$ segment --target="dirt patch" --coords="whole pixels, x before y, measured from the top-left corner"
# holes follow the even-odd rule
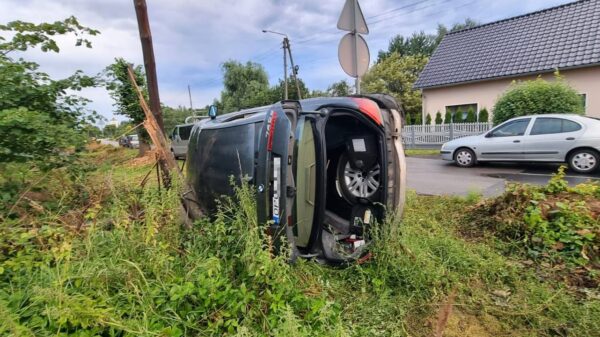
[[[134,158],[130,160],[127,164],[127,165],[132,166],[142,166],[151,165],[155,163],[157,159],[157,154],[156,150],[151,150],[147,152],[143,155],[144,156]]]
[[[448,337],[466,337],[509,336],[519,336],[519,333],[512,331],[506,331],[497,319],[493,316],[487,314],[475,315],[467,313],[455,308],[449,317],[444,331],[441,336]]]

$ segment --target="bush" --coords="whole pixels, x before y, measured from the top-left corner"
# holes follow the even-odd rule
[[[489,122],[489,114],[487,108],[486,109],[485,107],[480,110],[478,120],[480,122]]]
[[[443,121],[442,116],[440,111],[437,111],[435,119],[435,124],[438,125],[443,123]]]
[[[517,82],[513,83],[509,89],[500,97],[495,106],[493,120],[496,125],[512,118],[525,115],[551,113],[569,113],[584,114],[584,109],[580,94],[571,87],[557,74],[554,81],[547,81],[540,78],[531,81]]]
[[[468,123],[473,123],[477,122],[477,117],[473,108],[471,107],[470,106],[467,112],[466,120],[464,120]]]
[[[414,123],[412,124],[417,125],[421,125],[422,123],[422,117],[421,113],[417,113],[416,115],[415,113],[414,119]]]
[[[81,149],[85,142],[85,136],[72,126],[58,121],[46,114],[23,108],[0,110],[0,135],[0,162],[21,162],[32,161],[44,168],[59,166],[70,160],[75,149]]]
[[[431,115],[429,114],[427,114],[425,124],[427,125],[431,125],[432,121]]]
[[[446,124],[450,124],[452,121],[452,115],[450,111],[448,110],[447,109],[444,117],[444,123]]]
[[[457,110],[453,115],[453,122],[456,123],[463,123],[464,121],[463,117],[463,113],[459,110],[457,108]]]

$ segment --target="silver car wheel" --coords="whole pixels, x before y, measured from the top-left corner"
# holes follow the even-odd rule
[[[471,165],[473,161],[473,157],[470,151],[464,150],[460,150],[456,155],[456,162],[461,166],[467,166]]]
[[[349,162],[345,164],[344,173],[344,182],[348,190],[354,197],[367,198],[372,196],[378,189],[380,185],[380,166],[378,165],[374,166],[370,171],[366,172],[352,168]]]
[[[595,168],[597,164],[597,160],[596,155],[588,152],[580,152],[576,154],[571,158],[571,165],[577,170],[583,172],[590,171]]]

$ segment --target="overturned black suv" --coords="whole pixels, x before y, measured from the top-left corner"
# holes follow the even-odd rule
[[[200,206],[209,213],[215,210],[218,196],[232,194],[231,176],[249,181],[256,189],[258,219],[260,223],[270,223],[269,231],[275,240],[285,234],[295,256],[314,257],[333,264],[349,262],[363,257],[370,242],[369,227],[383,222],[386,213],[400,213],[404,202],[405,176],[404,155],[400,134],[402,117],[397,102],[388,95],[365,95],[348,97],[307,99],[299,101],[282,101],[272,105],[222,115],[197,123],[193,128],[188,148],[187,176],[199,199]]]

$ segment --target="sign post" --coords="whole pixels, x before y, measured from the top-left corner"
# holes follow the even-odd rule
[[[338,58],[343,70],[350,76],[356,79],[355,84],[356,94],[360,94],[360,77],[365,74],[368,69],[370,58],[369,50],[365,40],[360,34],[368,35],[369,31],[361,9],[358,0],[346,0],[345,4],[337,24],[338,29],[351,32],[345,35],[341,40],[338,49]]]

